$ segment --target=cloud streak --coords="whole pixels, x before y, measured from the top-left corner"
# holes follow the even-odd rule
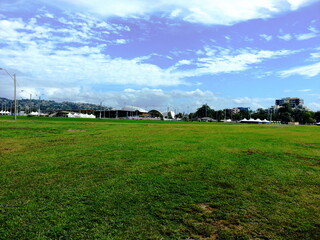
[[[80,11],[83,10],[88,10],[92,12],[103,16],[134,17],[156,14],[157,13],[161,13],[173,18],[179,18],[184,21],[197,23],[210,24],[215,24],[228,25],[252,19],[269,18],[283,12],[293,11],[316,2],[316,0],[270,0],[260,1],[244,0],[240,1],[236,0],[227,0],[223,1],[217,0],[178,0],[174,1],[166,0],[159,0],[150,4],[150,1],[142,0],[119,0],[115,1],[111,0],[93,0],[89,1],[85,0],[59,0],[54,2],[55,6],[68,6],[73,9],[76,8]]]
[[[284,78],[289,77],[293,75],[299,75],[307,77],[314,77],[320,74],[320,62],[317,63],[305,66],[298,67],[280,72],[280,75]]]

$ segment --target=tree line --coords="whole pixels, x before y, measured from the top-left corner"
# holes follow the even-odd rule
[[[261,120],[265,119],[273,121],[279,121],[283,123],[294,122],[298,122],[301,124],[310,124],[320,122],[320,111],[315,112],[301,108],[292,108],[289,103],[285,103],[276,111],[272,111],[268,109],[259,108],[255,111],[249,110],[248,111],[242,110],[236,113],[232,113],[232,111],[226,109],[224,110],[215,110],[211,108],[206,104],[202,105],[196,112],[188,114],[189,119],[194,119],[207,117],[219,121],[226,119],[230,119],[234,121],[238,121],[244,119],[254,118],[255,119],[260,118]]]

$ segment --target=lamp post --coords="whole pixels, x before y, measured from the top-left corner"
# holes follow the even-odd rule
[[[14,83],[14,120],[18,119],[17,118],[17,108],[16,93],[16,76],[15,74],[11,75],[6,69],[2,68],[0,68],[0,70],[3,70],[4,71],[13,79]]]
[[[32,94],[24,90],[21,90],[21,92],[24,92],[29,93],[30,97],[29,104],[29,113],[31,113],[31,108],[32,108],[31,104]]]
[[[100,103],[100,120],[102,116],[102,100]]]
[[[38,94],[40,95],[35,94],[38,98],[39,96],[39,101],[38,106],[39,110],[38,108],[39,113],[38,111],[38,116],[41,116],[41,106],[40,108],[41,104],[41,96],[43,96],[43,94]]]

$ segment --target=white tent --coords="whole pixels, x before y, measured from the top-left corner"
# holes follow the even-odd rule
[[[31,116],[38,116],[40,114],[37,112],[32,112],[28,114]]]
[[[23,111],[21,111],[17,114],[20,116],[27,116],[27,114]]]
[[[96,118],[96,116],[92,114],[88,115],[90,114],[76,113],[69,113],[68,112],[67,117],[72,118]]]
[[[175,113],[172,111],[168,111],[170,112],[163,112],[162,114],[164,118],[165,119],[169,119],[169,116],[171,116],[173,120],[175,117]]]
[[[261,121],[264,123],[269,123],[271,122],[265,119]]]

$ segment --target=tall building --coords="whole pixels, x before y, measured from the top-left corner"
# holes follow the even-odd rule
[[[275,105],[277,106],[281,106],[285,104],[285,103],[289,103],[292,108],[301,107],[303,106],[304,102],[304,100],[300,98],[297,98],[288,97],[280,99],[279,99],[275,101]]]
[[[236,108],[239,109],[241,111],[249,111],[250,109],[250,107],[240,107]]]

